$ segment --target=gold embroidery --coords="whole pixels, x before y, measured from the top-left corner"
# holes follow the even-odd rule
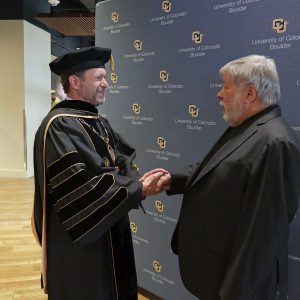
[[[98,119],[99,121],[103,130],[105,133],[105,137],[102,136],[93,126],[89,124],[82,118],[78,118],[78,119],[81,123],[85,125],[89,128],[103,140],[106,146],[112,160],[115,165],[115,163],[116,157],[114,149],[111,146],[109,142],[110,142],[108,132],[106,127],[103,123],[99,117]]]
[[[104,157],[102,158],[104,163],[105,167],[109,167],[110,166],[110,162],[108,158],[106,157]]]

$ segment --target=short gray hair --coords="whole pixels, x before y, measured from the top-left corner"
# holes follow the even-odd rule
[[[274,60],[265,56],[259,55],[250,55],[232,61],[228,63],[221,68],[219,72],[222,77],[225,73],[229,73],[237,85],[240,86],[249,84],[253,84],[255,87],[259,96],[263,103],[269,106],[270,105],[278,103],[281,95],[280,90],[279,76],[278,75],[276,65]]]

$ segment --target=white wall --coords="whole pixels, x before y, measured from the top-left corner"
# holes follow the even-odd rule
[[[38,123],[50,108],[50,72],[47,64],[50,62],[50,34],[37,28],[23,20],[0,20],[0,64],[1,68],[0,77],[0,88],[1,92],[0,101],[0,177],[25,177],[32,176],[32,152],[33,136]],[[26,127],[25,124],[25,114],[26,116]]]
[[[0,36],[1,40],[0,47],[0,64],[1,68],[0,77],[1,98],[0,115],[0,176],[15,177],[24,177],[25,173],[24,162],[24,150],[23,127],[24,91],[24,79],[23,34],[23,25],[22,21],[8,20],[2,20],[0,23]]]
[[[25,116],[26,130],[25,128],[26,136],[26,155],[25,159],[27,168],[26,173],[27,177],[33,176],[33,146],[35,133],[44,116],[45,116],[50,109],[51,77],[49,66],[49,62],[51,61],[51,51],[50,34],[25,21],[24,24],[24,63],[25,85]]]

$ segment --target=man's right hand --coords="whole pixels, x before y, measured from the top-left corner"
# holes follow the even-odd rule
[[[170,188],[171,181],[171,177],[168,171],[164,169],[160,168],[158,168],[150,171],[144,174],[140,179],[143,185],[143,196],[152,196],[162,192],[162,191],[169,190]]]

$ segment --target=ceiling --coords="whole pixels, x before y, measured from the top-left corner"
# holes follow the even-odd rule
[[[41,14],[35,18],[44,24],[49,27],[66,36],[95,36],[95,18],[94,13],[78,13],[61,13]]]
[[[25,20],[42,29],[50,33],[51,37],[51,54],[55,56],[61,55],[68,51],[83,47],[95,45],[95,9],[96,3],[106,0],[21,0],[10,0],[1,2],[0,20]],[[54,1],[61,2],[54,6],[50,5],[50,2],[56,2]]]
[[[49,28],[58,32],[66,36],[95,36],[95,4],[100,1],[90,0],[61,0],[57,6],[51,6],[51,10],[50,13],[40,13],[34,18]]]
[[[48,11],[36,14],[34,18],[37,26],[39,26],[51,33],[51,53],[55,56],[59,56],[63,54],[67,51],[73,50],[77,48],[86,47],[95,45],[95,9],[96,3],[105,0],[60,0],[60,3],[56,6],[51,6],[48,2],[48,0],[42,0],[45,1],[48,7]],[[37,0],[29,0],[33,2]]]

